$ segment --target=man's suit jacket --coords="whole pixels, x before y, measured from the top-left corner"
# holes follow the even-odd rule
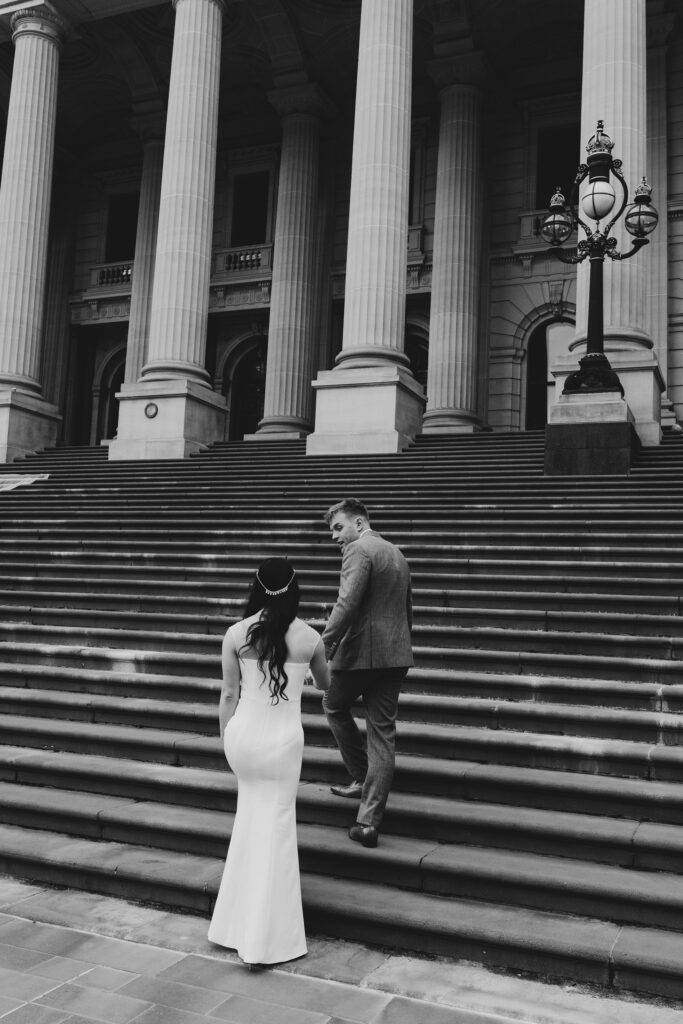
[[[411,582],[408,563],[398,548],[370,529],[345,547],[342,562],[339,594],[322,636],[327,656],[333,669],[348,670],[413,666],[411,638],[412,616]]]

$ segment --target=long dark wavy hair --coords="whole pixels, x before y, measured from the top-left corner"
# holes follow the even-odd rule
[[[260,618],[249,627],[245,643],[239,652],[250,646],[256,651],[258,666],[263,675],[263,682],[267,679],[273,706],[281,700],[288,700],[286,692],[288,680],[285,664],[288,654],[285,639],[288,628],[298,612],[300,597],[299,585],[293,567],[287,559],[271,558],[262,563],[253,579],[243,615],[245,619],[261,611]],[[274,595],[267,591],[281,591]]]

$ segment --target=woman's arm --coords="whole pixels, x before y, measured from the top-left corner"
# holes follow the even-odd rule
[[[310,669],[312,673],[316,687],[322,690],[327,690],[330,685],[330,678],[329,669],[325,654],[325,648],[321,637],[314,651],[310,664]]]
[[[224,733],[227,724],[234,714],[239,697],[240,685],[240,670],[239,661],[233,640],[229,629],[224,638],[222,648],[222,684],[219,705],[219,725],[221,739]]]

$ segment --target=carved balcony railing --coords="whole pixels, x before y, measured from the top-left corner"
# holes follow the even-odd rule
[[[131,287],[134,265],[133,260],[128,260],[108,263],[98,264],[91,267],[90,276],[90,289],[115,288],[127,290]]]
[[[269,277],[272,270],[272,244],[236,247],[214,251],[212,262],[212,277],[222,278],[235,275],[261,275],[265,273]]]

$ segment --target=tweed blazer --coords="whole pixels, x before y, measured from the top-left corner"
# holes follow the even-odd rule
[[[412,618],[412,602],[410,572],[406,559],[398,548],[370,529],[358,539],[348,544],[343,554],[338,598],[322,635],[327,657],[333,669],[348,670],[413,666],[411,638]]]

